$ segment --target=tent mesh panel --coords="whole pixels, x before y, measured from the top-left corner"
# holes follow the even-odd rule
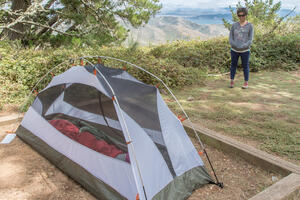
[[[119,69],[115,69],[106,67],[100,64],[94,66],[105,76],[105,77],[113,89],[118,99],[121,109],[125,112],[142,127],[155,144],[162,155],[171,173],[175,178],[176,174],[173,167],[162,135],[161,127],[158,114],[157,103],[157,88],[153,86],[145,84],[139,81],[130,75],[126,71]],[[86,69],[91,72],[93,67],[87,65]],[[101,75],[97,74],[98,79],[101,80],[103,79]]]
[[[164,159],[173,177],[177,176],[176,175],[163,138],[157,108],[157,88],[143,83],[133,77],[123,70],[105,67],[99,63],[96,67],[102,73],[113,89],[118,100],[121,108],[126,113],[142,127],[157,147]],[[107,83],[101,75],[97,73],[97,78],[108,96],[103,94],[93,87],[78,83],[68,84],[68,87],[64,84],[49,88],[38,95],[43,107],[42,115],[45,117],[47,110],[60,95],[64,92],[64,102],[67,103],[73,107],[86,112],[95,114],[103,117],[105,123],[96,128],[106,132],[114,137],[118,138],[118,142],[125,146],[125,140],[122,133],[111,126],[108,119],[119,121],[111,98],[113,93]],[[59,117],[66,116],[70,117],[66,111],[63,113],[59,113],[47,117],[48,120],[55,119]],[[94,67],[90,66],[84,66],[91,73],[93,73]]]
[[[98,140],[103,140],[109,144],[109,145],[113,145],[125,153],[129,152],[128,151],[125,139],[123,133],[119,130],[109,125],[109,122],[106,118],[113,120],[119,124],[117,116],[112,100],[99,92],[96,88],[81,84],[76,83],[72,84],[68,84],[67,88],[65,84],[59,85],[49,88],[41,93],[37,96],[40,100],[43,106],[43,110],[42,115],[48,121],[61,119],[62,120],[66,120],[76,126],[79,130],[78,135],[86,131],[91,134]],[[87,113],[92,113],[105,118],[105,123],[101,124],[76,118],[70,113],[74,112],[74,109],[83,111]],[[63,102],[71,105],[67,111],[65,106],[64,111],[60,111],[59,108],[52,114],[46,115],[45,114],[50,107],[55,101],[62,93],[64,95]],[[85,145],[90,148],[94,144],[89,145]],[[71,137],[71,139],[76,140],[75,137]],[[124,155],[121,159],[125,160]],[[85,141],[85,143],[89,143],[89,141]]]

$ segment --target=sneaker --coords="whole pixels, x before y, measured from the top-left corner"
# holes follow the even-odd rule
[[[234,81],[232,79],[229,86],[229,88],[233,88],[234,86]]]
[[[242,89],[247,89],[248,87],[248,83],[246,81],[242,87]]]

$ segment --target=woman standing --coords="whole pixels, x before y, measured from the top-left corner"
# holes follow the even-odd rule
[[[247,9],[245,8],[238,8],[237,10],[237,14],[239,18],[239,22],[234,23],[231,28],[230,33],[229,40],[231,47],[231,61],[230,76],[231,80],[230,84],[230,88],[234,88],[234,79],[238,62],[239,57],[241,57],[244,75],[244,84],[241,88],[246,89],[248,88],[249,72],[249,64],[250,50],[250,46],[252,43],[254,30],[252,24],[246,21],[246,17],[248,13]]]

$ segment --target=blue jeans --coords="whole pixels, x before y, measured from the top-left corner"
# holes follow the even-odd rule
[[[249,80],[249,65],[250,51],[245,52],[241,53],[236,52],[232,50],[231,51],[231,63],[230,74],[231,80],[234,80],[238,63],[239,56],[240,57],[241,57],[243,69],[244,75],[244,80],[247,81]]]

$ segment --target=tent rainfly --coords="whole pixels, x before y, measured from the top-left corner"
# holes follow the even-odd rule
[[[180,120],[168,108],[157,88],[139,81],[124,70],[105,67],[102,63],[97,65],[74,66],[63,73],[54,77],[47,87],[38,93],[34,101],[26,113],[16,132],[19,137],[84,187],[98,199],[137,199],[178,200],[188,198],[194,190],[205,184],[213,182],[205,167],[198,153],[184,129]]]

